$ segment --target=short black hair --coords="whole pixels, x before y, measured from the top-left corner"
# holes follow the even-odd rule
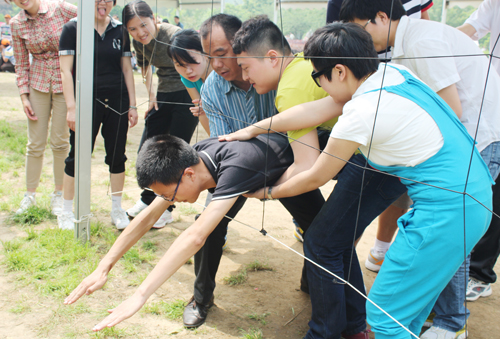
[[[339,16],[341,21],[351,22],[355,19],[367,20],[371,20],[375,23],[376,16],[378,12],[384,12],[392,20],[399,20],[402,16],[406,15],[406,11],[403,6],[400,0],[344,0],[340,10]]]
[[[338,64],[342,64],[348,68],[358,80],[371,73],[377,71],[379,62],[378,56],[375,50],[370,34],[363,29],[360,25],[353,23],[334,22],[316,30],[306,43],[304,49],[304,55],[306,59],[310,59],[315,69],[319,71],[334,67]],[[325,76],[330,82],[331,78],[331,73],[326,73]]]
[[[174,16],[174,18],[180,19],[179,16],[175,15],[177,16]]]
[[[182,66],[186,64],[199,64],[190,55],[187,50],[194,50],[204,54],[199,35],[194,29],[185,29],[177,32],[171,37],[170,45],[167,50],[168,56]]]
[[[291,51],[290,45],[279,28],[269,19],[267,15],[259,15],[244,22],[239,30],[235,34],[232,46],[234,54],[240,54],[243,52],[258,56],[263,56],[271,49],[276,50],[282,53],[282,55],[289,55]]]
[[[180,138],[170,135],[159,135],[148,139],[142,146],[137,158],[136,163],[137,178],[138,184],[142,189],[147,188],[156,183],[160,183],[164,185],[169,185],[177,182],[185,169],[199,163],[200,159],[198,154],[190,145]]]
[[[200,35],[202,39],[206,39],[211,32],[213,26],[220,26],[224,32],[227,40],[232,43],[236,32],[241,28],[242,24],[241,20],[235,16],[222,13],[215,15],[203,22],[200,28]]]

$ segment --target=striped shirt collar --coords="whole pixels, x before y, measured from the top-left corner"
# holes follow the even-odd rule
[[[33,20],[37,17],[31,17],[31,16],[27,14],[25,10],[21,10],[19,13],[19,21],[27,21],[27,19]],[[38,15],[42,14],[46,14],[48,11],[48,7],[45,1],[41,0],[40,3],[40,5],[38,11]]]

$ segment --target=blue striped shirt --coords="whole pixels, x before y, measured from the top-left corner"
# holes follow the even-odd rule
[[[271,91],[267,94],[259,95],[251,85],[249,91],[244,91],[222,77],[215,72],[212,72],[205,81],[201,95],[203,108],[209,120],[210,132],[210,137],[231,133],[246,127],[252,124],[269,117],[277,113],[274,102],[275,98],[275,91]]]

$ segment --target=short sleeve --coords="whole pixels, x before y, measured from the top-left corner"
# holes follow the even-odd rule
[[[421,0],[421,12],[424,12],[430,9],[433,5],[433,1],[431,0]]]
[[[361,98],[354,99],[346,104],[343,109],[343,114],[339,117],[338,121],[333,128],[330,136],[334,138],[351,141],[367,146],[370,139],[373,127],[373,122],[375,114],[373,111],[373,104]]]
[[[76,29],[77,27],[76,22],[70,21],[64,25],[62,31],[59,42],[59,56],[70,55],[76,55],[77,35]]]
[[[130,42],[130,38],[128,33],[125,28],[122,24],[121,28],[121,32],[123,37],[124,44],[123,42],[123,57],[132,57]]]
[[[460,81],[460,78],[456,64],[455,59],[441,56],[452,56],[453,54],[448,42],[427,37],[426,39],[417,41],[411,45],[411,50],[406,52],[406,56],[411,58],[409,61],[411,67],[422,81],[428,85],[433,91],[437,92],[447,87]],[[436,58],[431,57],[436,56]]]
[[[217,185],[213,193],[213,200],[229,199],[243,194],[255,189],[262,184],[263,187],[264,177],[262,173],[235,166],[229,166],[219,171]]]

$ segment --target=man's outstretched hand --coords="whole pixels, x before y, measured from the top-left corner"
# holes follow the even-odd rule
[[[87,277],[73,290],[69,296],[65,298],[64,303],[67,305],[72,304],[78,300],[81,296],[86,295],[90,295],[95,291],[103,287],[107,281],[107,272],[104,272],[101,270],[96,269],[94,272]]]
[[[113,309],[107,311],[111,314],[108,316],[98,324],[94,326],[93,331],[99,331],[107,327],[112,327],[125,320],[129,318],[142,308],[141,307],[146,303],[147,298],[142,297],[136,293],[135,294],[120,304],[120,305]]]

